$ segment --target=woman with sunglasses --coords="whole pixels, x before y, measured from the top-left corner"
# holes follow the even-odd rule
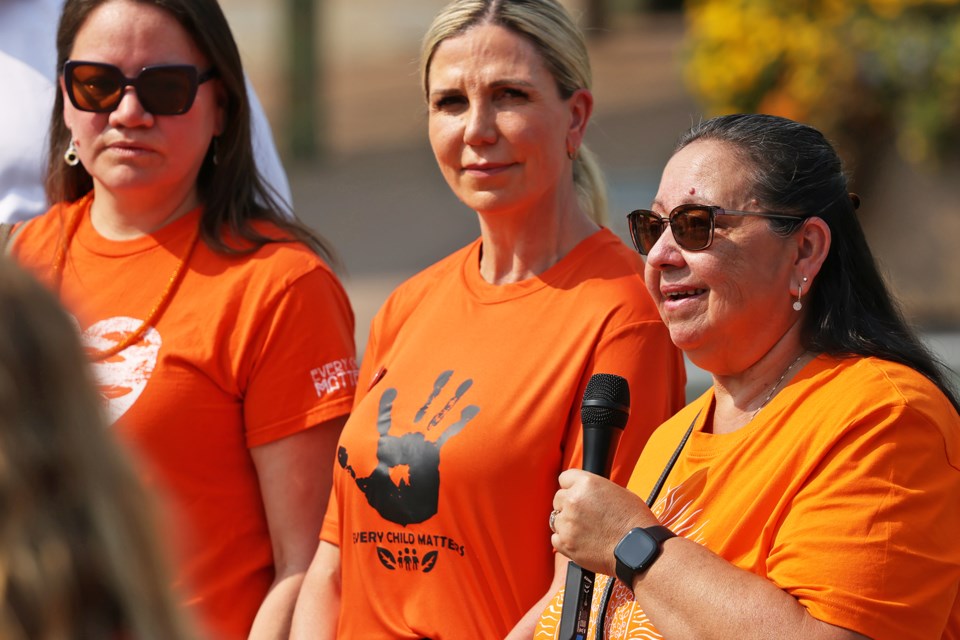
[[[45,212],[48,207],[44,191],[44,167],[47,119],[54,100],[60,71],[55,64],[56,51],[54,44],[58,19],[65,0],[9,0],[0,3],[0,75],[3,79],[5,95],[17,97],[0,103],[0,119],[4,124],[4,143],[0,148],[0,237],[4,225],[34,217]],[[257,169],[270,188],[287,203],[293,203],[288,179],[276,147],[267,117],[248,77],[246,82],[250,106],[251,131]]]
[[[589,62],[583,38],[561,5],[553,0],[456,0],[441,10],[425,36],[421,59],[429,138],[441,172],[456,196],[479,216],[480,238],[401,285],[375,317],[361,371],[357,403],[340,441],[339,461],[320,546],[298,602],[293,634],[299,638],[530,638],[540,610],[566,575],[567,561],[551,551],[546,523],[559,471],[581,464],[580,404],[593,373],[618,374],[628,381],[632,408],[613,466],[613,478],[623,484],[652,427],[683,404],[683,364],[642,284],[642,260],[597,221],[606,214],[595,163],[582,143],[592,109]]]
[[[116,432],[139,456],[145,481],[169,502],[164,532],[177,554],[176,585],[213,638],[285,637],[300,581],[314,551],[328,493],[335,443],[351,404],[356,378],[352,313],[344,291],[328,265],[330,254],[322,240],[298,221],[288,218],[255,172],[243,72],[235,43],[216,0],[67,0],[56,37],[61,87],[51,122],[47,190],[54,208],[25,226],[14,239],[13,255],[49,284],[75,316]]]
[[[849,192],[837,153],[816,129],[767,115],[730,115],[703,122],[682,137],[664,172],[652,209],[629,214],[636,249],[647,256],[646,282],[674,341],[694,363],[713,374],[714,386],[658,429],[641,455],[627,490],[575,470],[563,473],[556,497],[554,547],[584,567],[612,577],[597,580],[588,638],[742,638],[815,639],[960,638],[960,420],[957,395],[939,365],[904,321],[877,268],[855,214],[860,199]],[[555,638],[557,601],[542,616],[538,638]]]

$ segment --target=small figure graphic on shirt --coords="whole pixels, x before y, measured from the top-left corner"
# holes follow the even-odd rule
[[[424,554],[422,561],[418,558],[418,553],[416,548],[405,548],[397,553],[396,556],[389,550],[383,547],[377,547],[377,552],[378,558],[384,567],[390,570],[395,570],[402,569],[409,572],[415,572],[430,573],[436,565],[438,554],[438,550],[433,550]]]
[[[467,379],[459,385],[453,395],[440,410],[433,415],[422,432],[410,432],[400,436],[390,435],[393,403],[397,395],[396,388],[386,388],[380,399],[377,428],[380,435],[377,446],[377,465],[369,476],[360,479],[348,462],[348,452],[343,446],[338,449],[338,462],[354,479],[370,505],[386,520],[405,526],[426,521],[437,513],[440,482],[440,450],[447,441],[461,431],[479,412],[479,407],[470,404],[461,410],[457,421],[447,427],[435,441],[427,440],[427,432],[437,428],[472,385],[472,379]],[[444,371],[436,380],[430,396],[414,417],[413,424],[421,423],[432,404],[453,377],[453,371]]]

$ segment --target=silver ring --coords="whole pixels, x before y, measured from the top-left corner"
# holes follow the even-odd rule
[[[555,528],[555,521],[560,512],[559,510],[554,510],[550,512],[549,521],[549,527],[553,533],[557,533],[557,530]]]

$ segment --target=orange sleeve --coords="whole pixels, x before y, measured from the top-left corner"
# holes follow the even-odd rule
[[[300,277],[288,287],[274,308],[261,311],[264,315],[249,358],[254,361],[245,391],[244,412],[247,446],[254,447],[349,413],[357,383],[357,371],[353,339],[353,315],[345,293],[333,276],[325,269],[317,268]]]
[[[619,375],[628,380],[630,395],[630,412],[628,422],[620,437],[611,473],[611,479],[624,487],[633,472],[640,453],[654,430],[667,418],[683,407],[686,375],[682,355],[671,343],[665,325],[654,320],[628,324],[603,336],[585,370],[590,373],[582,382],[578,397],[581,399],[590,375],[604,373]],[[582,428],[579,403],[568,427],[567,442],[564,453],[564,468],[580,467],[582,462]]]
[[[879,404],[857,427],[850,429],[794,498],[778,529],[777,542],[768,555],[769,578],[796,598],[815,618],[861,632],[869,637],[926,638],[940,637],[957,597],[960,551],[955,534],[960,530],[960,499],[955,489],[960,485],[960,472],[950,460],[942,429],[910,407],[889,408]],[[800,408],[795,419],[813,421],[817,416]],[[943,416],[942,424],[950,425],[950,416]]]

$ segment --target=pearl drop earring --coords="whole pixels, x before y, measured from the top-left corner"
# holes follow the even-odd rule
[[[797,298],[794,302],[792,306],[795,311],[799,311],[804,307],[801,301],[803,293],[803,286],[808,282],[808,278],[804,276],[801,283],[798,283],[798,291]]]

